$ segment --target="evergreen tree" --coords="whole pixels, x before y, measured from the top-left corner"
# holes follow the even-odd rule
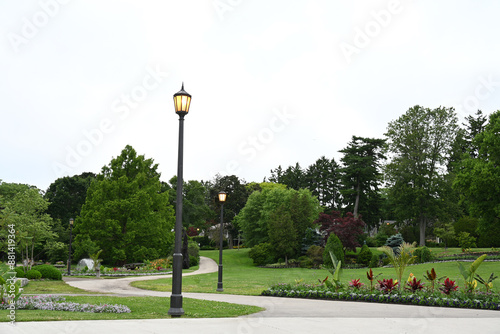
[[[344,155],[341,159],[343,165],[341,169],[342,181],[341,193],[347,206],[346,210],[353,213],[356,218],[360,212],[365,222],[372,226],[376,226],[380,220],[381,214],[380,215],[382,198],[379,192],[379,184],[381,180],[380,163],[385,157],[382,151],[385,141],[382,139],[376,139],[353,136],[347,147],[341,150]]]
[[[317,197],[321,206],[327,209],[332,210],[340,207],[340,193],[339,195],[340,179],[339,166],[333,157],[330,161],[326,157],[322,156],[313,165],[309,166],[306,172],[306,182],[307,188],[311,191],[313,195]]]

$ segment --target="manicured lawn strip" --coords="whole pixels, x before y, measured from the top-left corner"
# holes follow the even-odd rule
[[[150,319],[169,318],[168,313],[170,306],[170,298],[162,297],[113,297],[105,296],[101,297],[89,296],[67,296],[65,301],[70,302],[100,304],[117,304],[126,305],[131,309],[132,313],[91,313],[60,311],[32,310],[16,310],[16,322],[23,321],[47,321],[70,320],[111,320],[134,319]],[[184,318],[210,318],[235,317],[250,314],[264,310],[259,307],[192,299],[188,298],[183,298],[183,306],[185,313]],[[7,317],[9,310],[0,310],[0,322],[10,321]]]
[[[308,282],[317,282],[318,278],[323,278],[329,273],[325,270],[313,270],[301,268],[281,269],[267,269],[254,266],[252,261],[248,256],[249,249],[242,249],[238,250],[224,250],[223,255],[223,283],[224,293],[228,294],[251,295],[258,295],[270,286],[284,281],[292,283],[302,279]],[[193,292],[216,293],[218,277],[218,272],[208,274],[196,275],[183,277],[182,288],[182,292]],[[171,291],[171,287],[172,283],[170,278],[149,281],[141,281],[133,282],[132,286],[140,288],[158,291]],[[200,255],[214,259],[218,262],[219,251],[201,251]]]
[[[332,275],[326,270],[296,268],[284,269],[272,269],[255,267],[248,255],[248,248],[238,250],[223,250],[223,281],[224,293],[230,294],[253,295],[258,295],[264,290],[277,283],[295,283],[302,280],[302,283],[317,284],[319,280]],[[464,287],[464,281],[459,272],[456,260],[451,262],[427,263],[409,266],[405,272],[405,281],[411,272],[423,282],[428,283],[424,278],[426,271],[435,268],[438,278],[445,276],[457,281],[458,286]],[[182,288],[184,292],[192,292],[211,293],[216,291],[218,277],[216,273],[188,276],[183,278]],[[131,284],[136,287],[158,291],[171,291],[171,279],[160,279],[149,281],[139,281]],[[367,268],[360,269],[343,269],[340,281],[347,285],[351,279],[360,279],[364,284],[369,284],[366,274]],[[487,279],[493,271],[500,275],[500,262],[483,262],[476,273]],[[377,279],[396,277],[394,268],[373,268],[374,275],[382,273]],[[218,263],[218,251],[202,251],[200,255],[215,259]],[[500,292],[500,278],[493,283],[493,291]]]
[[[44,280],[36,281],[32,280],[23,289],[23,295],[28,294],[89,294],[89,291],[83,290],[69,285],[63,281],[48,280]],[[94,294],[98,294],[97,292]]]

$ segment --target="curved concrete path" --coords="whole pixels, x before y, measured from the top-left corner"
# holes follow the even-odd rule
[[[0,333],[70,333],[74,334],[119,332],[126,333],[201,333],[205,334],[226,333],[307,333],[326,330],[338,333],[440,333],[462,333],[477,332],[484,333],[500,333],[500,312],[496,311],[431,307],[389,304],[316,300],[254,296],[229,295],[220,293],[207,294],[193,293],[183,293],[183,297],[259,306],[267,310],[252,315],[236,318],[202,319],[161,319],[139,320],[90,321],[37,322],[17,323],[16,327],[0,323]],[[158,275],[121,278],[122,279],[88,279],[64,278],[68,284],[91,292],[110,293],[126,296],[156,296],[169,297],[171,293],[138,289],[130,286],[130,281],[147,280],[162,278],[169,275]],[[194,272],[182,276],[214,272],[218,269],[215,261],[202,257],[200,263],[200,269]]]
[[[88,279],[80,278],[64,277],[64,281],[71,286],[92,292],[107,293],[131,296],[170,296],[170,293],[160,292],[157,294],[150,294],[156,291],[145,290],[137,288],[131,286],[130,283],[134,281],[149,280],[153,280],[162,278],[171,277],[171,275],[152,275],[150,276],[137,276],[112,279]],[[216,262],[209,258],[204,257],[200,257],[199,269],[190,273],[183,273],[183,276],[187,276],[201,274],[210,273],[218,271],[218,266]]]

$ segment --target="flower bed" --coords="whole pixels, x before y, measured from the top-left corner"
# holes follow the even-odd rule
[[[70,302],[65,302],[65,298],[60,296],[25,296],[20,298],[15,302],[16,310],[40,310],[63,311],[77,312],[98,313],[130,313],[131,311],[126,305],[117,305],[101,304],[97,305],[89,304],[82,304]],[[9,303],[2,302],[0,305],[0,309],[6,309],[9,307]]]
[[[393,290],[389,293],[376,289],[361,288],[343,289],[339,291],[332,290],[323,285],[313,285],[301,284],[297,285],[283,284],[277,284],[262,292],[261,295],[266,296],[319,299],[334,300],[405,304],[428,306],[467,308],[496,310],[500,310],[500,295],[492,292],[480,292],[470,293],[464,292],[457,292],[446,295],[441,292],[422,291],[416,292],[401,291]]]

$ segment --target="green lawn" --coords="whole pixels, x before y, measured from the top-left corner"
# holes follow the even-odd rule
[[[28,285],[23,288],[23,294],[87,294],[90,292],[74,287],[70,286],[63,281],[47,280],[41,280],[39,281],[30,281]]]
[[[300,280],[304,283],[311,284],[318,283],[318,279],[323,279],[331,274],[326,270],[296,268],[290,269],[272,269],[255,267],[248,255],[248,248],[238,250],[223,250],[223,281],[224,293],[230,294],[257,295],[272,285],[279,283],[294,283]],[[452,262],[419,264],[410,266],[405,271],[405,280],[411,272],[419,279],[426,282],[423,276],[427,270],[434,268],[439,278],[445,276],[457,281],[460,287],[464,285],[463,279],[459,272],[457,261]],[[183,278],[182,288],[184,292],[216,293],[218,273],[189,276]],[[159,291],[171,291],[171,278],[166,278],[150,281],[140,281],[131,283],[134,287]],[[367,268],[363,269],[344,269],[341,276],[342,282],[347,283],[353,279],[359,279],[366,284],[370,283],[366,277]],[[483,262],[476,273],[487,279],[493,271],[500,275],[500,262]],[[394,268],[373,268],[374,275],[383,274],[377,278],[396,278]],[[202,251],[201,255],[218,261],[218,251]],[[494,282],[494,291],[499,292],[500,280]]]
[[[162,297],[111,297],[105,296],[101,297],[85,296],[68,296],[65,301],[70,302],[98,304],[118,304],[127,305],[130,309],[132,313],[93,313],[58,311],[34,310],[16,310],[16,322],[23,321],[48,321],[71,320],[100,320],[145,319],[170,318],[168,311],[170,307],[170,298]],[[255,313],[264,310],[258,307],[233,304],[221,302],[216,302],[184,298],[183,301],[183,308],[185,312],[184,318],[210,318],[233,317]],[[10,321],[7,317],[9,310],[0,310],[0,322]]]

